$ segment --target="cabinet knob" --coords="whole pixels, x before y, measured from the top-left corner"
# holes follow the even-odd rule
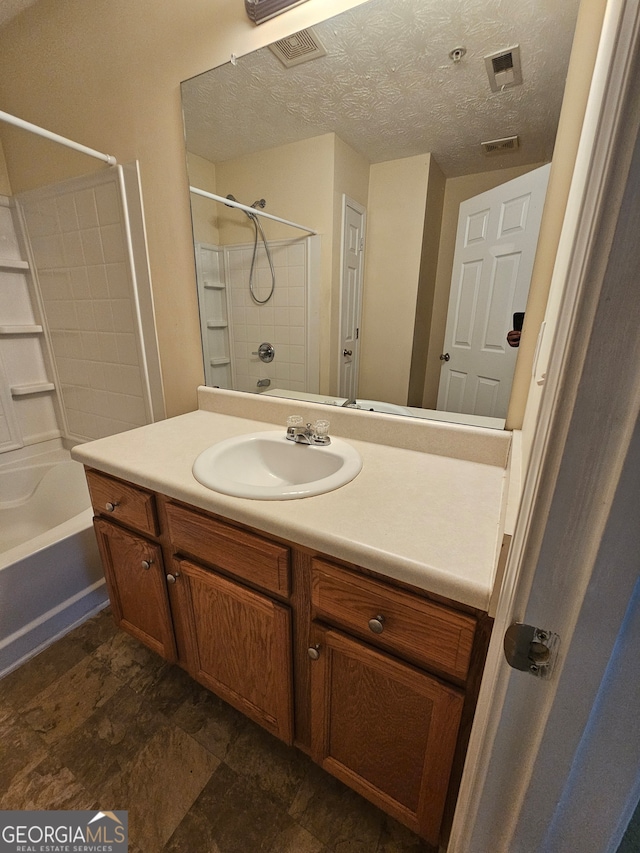
[[[383,615],[379,614],[373,618],[369,620],[368,625],[370,629],[373,633],[380,634],[384,631],[384,623],[385,619]]]
[[[318,660],[320,655],[320,644],[315,645],[308,648],[308,655],[311,660]]]
[[[145,570],[149,570],[151,567],[152,562],[153,564],[153,559],[148,559],[150,560],[142,560],[141,563],[141,567]]]
[[[171,584],[175,584],[178,577],[179,577],[179,573],[177,571],[175,574],[167,573],[166,578],[167,582]]]
[[[114,512],[117,506],[118,506],[118,502],[108,502],[105,504],[105,508],[109,513]]]

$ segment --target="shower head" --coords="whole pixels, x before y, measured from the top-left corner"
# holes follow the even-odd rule
[[[266,203],[263,199],[253,203],[250,207],[258,207],[256,206],[264,207]],[[227,194],[226,197],[229,201],[237,202],[237,199],[231,194]],[[252,220],[254,219],[254,215],[248,211],[244,210],[243,211],[248,218]],[[225,205],[229,207],[234,207],[231,205]]]
[[[252,208],[257,208],[264,209],[266,205],[266,200],[263,198],[253,202],[251,205]]]

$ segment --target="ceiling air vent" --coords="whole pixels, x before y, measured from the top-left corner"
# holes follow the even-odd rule
[[[487,155],[502,153],[506,153],[510,151],[514,151],[519,148],[519,138],[518,135],[485,142],[482,142],[481,145]]]
[[[497,92],[519,85],[523,83],[519,45],[514,46],[484,57],[491,90]]]
[[[276,16],[289,9],[306,1],[307,0],[245,0],[245,8],[248,16],[255,24],[260,24],[269,19]]]
[[[311,28],[308,28],[269,45],[270,49],[287,68],[327,55],[326,50]]]

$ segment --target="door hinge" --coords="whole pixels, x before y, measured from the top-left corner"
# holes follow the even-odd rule
[[[557,658],[560,636],[547,630],[516,622],[511,625],[507,630],[504,637],[504,648],[505,656],[509,665],[518,670],[527,672],[539,678],[546,679],[550,678]]]
[[[361,253],[364,249],[364,237],[361,237],[360,240],[359,250]]]
[[[359,338],[359,328],[356,328],[355,333],[355,339],[358,340]]]

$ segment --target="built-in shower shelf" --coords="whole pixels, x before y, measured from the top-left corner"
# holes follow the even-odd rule
[[[205,289],[218,290],[222,290],[226,289],[226,285],[222,282],[209,280],[205,280],[204,285],[203,285]]]
[[[0,269],[25,270],[29,270],[29,262],[19,259],[12,259],[4,258],[0,257]]]
[[[207,329],[224,329],[228,327],[228,323],[226,321],[218,320],[211,320],[207,322]]]
[[[41,382],[39,383],[31,383],[19,385],[14,385],[10,386],[10,389],[12,397],[20,397],[55,391],[55,384],[48,382]]]
[[[43,334],[43,327],[40,325],[31,324],[17,325],[8,325],[0,325],[0,335],[22,335]]]
[[[215,357],[210,359],[210,364],[212,367],[229,364],[231,359],[228,357]]]

